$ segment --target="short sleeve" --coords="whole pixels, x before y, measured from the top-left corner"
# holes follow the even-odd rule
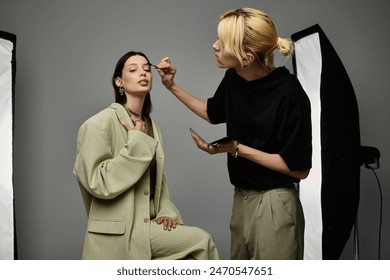
[[[226,75],[225,75],[218,87],[213,97],[212,97],[207,100],[207,112],[209,119],[212,124],[216,124],[225,123],[226,121],[226,96],[227,92],[226,89],[227,83],[227,79]]]
[[[278,139],[279,153],[285,161],[291,171],[296,171],[307,170],[311,168],[312,146],[311,108],[310,105],[310,101],[306,94],[300,85],[299,85],[296,90],[288,99],[282,110],[281,119],[281,124],[279,127]]]

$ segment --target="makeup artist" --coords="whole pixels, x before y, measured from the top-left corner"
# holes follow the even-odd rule
[[[160,130],[150,116],[152,105],[150,95],[152,84],[151,64],[143,53],[131,51],[122,56],[117,63],[112,79],[116,102],[85,121],[79,129],[77,141],[77,154],[73,172],[79,184],[88,218],[88,222],[82,255],[82,259],[197,259],[218,259],[218,253],[211,236],[202,229],[184,225],[178,210],[170,199],[168,188],[163,172],[164,155]]]
[[[231,234],[231,259],[302,259],[304,244],[304,216],[295,184],[308,176],[311,165],[311,111],[309,99],[295,76],[284,67],[274,67],[273,54],[275,49],[285,56],[290,55],[293,50],[292,41],[278,36],[271,18],[261,10],[249,8],[228,11],[221,15],[218,27],[218,40],[213,44],[217,66],[221,68],[227,68],[225,75],[213,96],[206,101],[201,100],[187,92],[173,82],[177,70],[170,62],[169,58],[165,58],[157,65],[159,73],[166,88],[195,114],[212,124],[226,123],[228,135],[235,134],[235,139],[217,146],[209,146],[192,132],[192,136],[198,148],[210,154],[227,153],[228,169],[231,182],[235,188],[232,215],[230,224]]]

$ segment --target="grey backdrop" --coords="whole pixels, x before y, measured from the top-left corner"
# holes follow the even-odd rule
[[[70,0],[64,1],[36,0],[0,0],[0,29],[17,35],[16,116],[15,139],[15,174],[16,218],[20,259],[79,259],[86,225],[86,217],[78,187],[72,173],[77,130],[85,119],[109,105],[113,100],[110,80],[116,60],[128,50],[142,50],[156,64],[163,56],[169,56],[178,69],[176,82],[198,97],[206,99],[213,94],[224,72],[215,66],[212,44],[216,38],[216,28],[219,16],[225,10],[248,6],[264,10],[273,18],[280,36],[286,37],[316,23],[320,24],[343,61],[354,86],[359,105],[362,144],[378,147],[381,152],[381,167],[377,172],[382,184],[384,199],[382,241],[382,259],[390,259],[389,191],[390,178],[389,165],[390,148],[389,119],[389,78],[388,63],[390,59],[388,29],[390,22],[388,15],[389,2],[385,0],[366,1],[360,0],[292,0],[288,1],[182,0],[144,0],[140,1],[118,0]],[[224,135],[224,126],[210,126],[196,117],[162,87],[155,71],[152,98],[154,106],[153,116],[162,129],[166,156],[165,172],[170,188],[172,198],[181,211],[186,223],[204,228],[213,235],[223,259],[229,259],[229,222],[232,198],[232,187],[228,180],[225,155],[209,156],[198,150],[189,135],[190,126],[209,139]],[[377,259],[379,215],[379,194],[374,175],[362,167],[361,182],[361,199],[359,212],[360,232],[360,258],[365,259]],[[342,254],[342,259],[353,259],[354,248],[351,240]],[[291,65],[291,59],[276,58],[278,64]]]

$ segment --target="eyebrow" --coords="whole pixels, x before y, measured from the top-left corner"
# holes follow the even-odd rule
[[[138,66],[138,63],[130,63],[126,66],[130,66],[134,65]],[[143,65],[142,63],[142,66],[146,66],[146,65],[150,66],[152,64],[148,63],[144,63]]]

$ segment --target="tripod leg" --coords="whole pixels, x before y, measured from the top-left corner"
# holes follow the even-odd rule
[[[353,226],[354,234],[354,238],[355,252],[353,253],[355,253],[354,257],[355,255],[355,260],[359,260],[359,241],[358,224],[358,217],[356,217],[354,227]]]

